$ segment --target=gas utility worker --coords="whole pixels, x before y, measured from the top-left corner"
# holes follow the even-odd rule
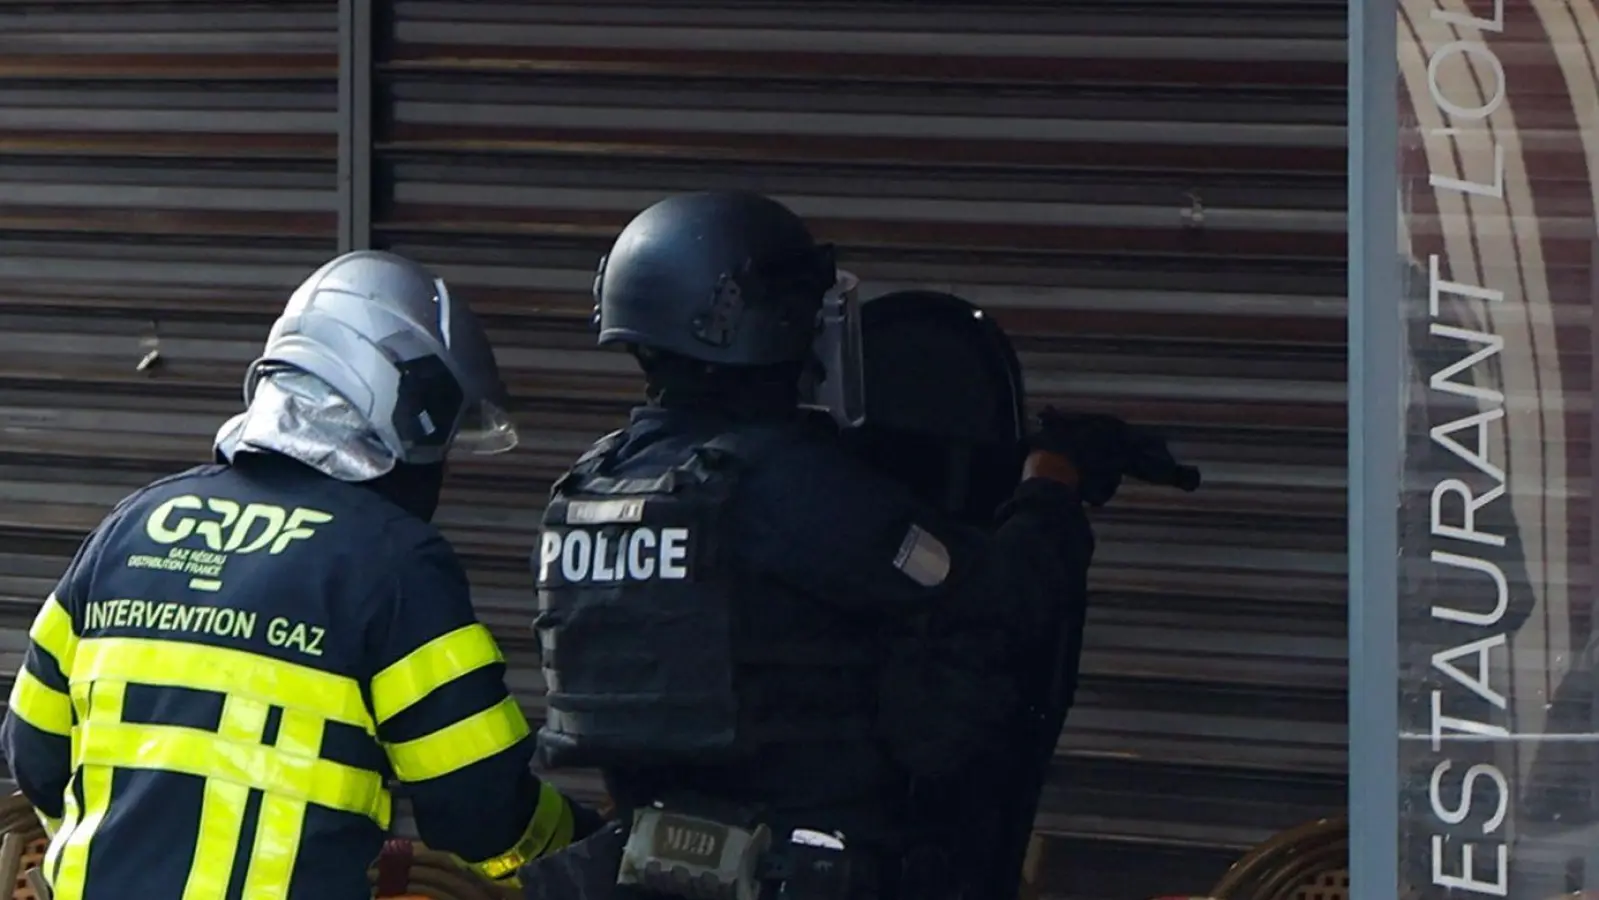
[[[216,439],[217,462],[158,480],[123,500],[88,538],[37,615],[0,736],[15,779],[52,834],[43,870],[57,900],[144,897],[190,900],[354,900],[371,896],[366,875],[391,819],[390,778],[404,784],[424,843],[456,855],[490,878],[512,878],[522,862],[566,845],[590,826],[591,817],[531,774],[529,726],[503,683],[504,657],[474,614],[465,573],[452,548],[431,523],[450,449],[496,454],[516,446],[492,349],[471,311],[428,269],[390,253],[361,251],[331,260],[298,287],[245,378],[246,412],[224,424]]]

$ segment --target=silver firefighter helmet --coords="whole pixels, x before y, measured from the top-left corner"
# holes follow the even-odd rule
[[[398,461],[413,464],[441,463],[453,447],[487,455],[515,448],[518,433],[506,413],[506,393],[491,346],[480,324],[463,300],[452,297],[444,280],[419,263],[384,251],[355,251],[326,263],[299,286],[271,330],[262,354],[246,371],[244,400],[251,405],[264,381],[290,370],[313,376],[346,401],[369,427],[371,435]]]

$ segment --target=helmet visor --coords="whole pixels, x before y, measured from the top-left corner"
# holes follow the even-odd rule
[[[860,305],[857,294],[858,278],[847,271],[839,270],[835,284],[824,297],[814,344],[814,354],[821,367],[820,378],[802,385],[802,405],[826,410],[842,428],[856,428],[864,424],[866,416],[863,352]]]
[[[519,445],[519,435],[516,426],[506,411],[494,403],[485,400],[479,402],[474,410],[468,410],[453,442],[452,449],[475,455],[494,455],[507,452]]]

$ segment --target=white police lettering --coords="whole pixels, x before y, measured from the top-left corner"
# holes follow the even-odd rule
[[[539,581],[546,584],[557,571],[560,580],[569,583],[661,580],[682,580],[688,577],[690,528],[639,528],[625,530],[549,529],[541,535]]]

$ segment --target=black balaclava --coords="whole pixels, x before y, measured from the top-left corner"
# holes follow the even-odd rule
[[[445,464],[415,465],[397,462],[390,472],[379,478],[356,484],[375,492],[408,512],[430,522],[438,505],[445,472]],[[236,454],[231,463],[219,455],[217,463],[263,472],[304,470],[324,477],[328,476],[298,460],[278,452],[249,449]]]
[[[665,409],[715,413],[738,421],[792,415],[799,404],[799,382],[807,364],[799,362],[762,366],[730,367],[709,365],[686,357],[637,347],[633,351],[645,375],[647,403]]]
[[[431,521],[436,511],[445,474],[445,465],[441,463],[418,465],[399,462],[387,475],[361,484],[409,512],[427,521]]]

